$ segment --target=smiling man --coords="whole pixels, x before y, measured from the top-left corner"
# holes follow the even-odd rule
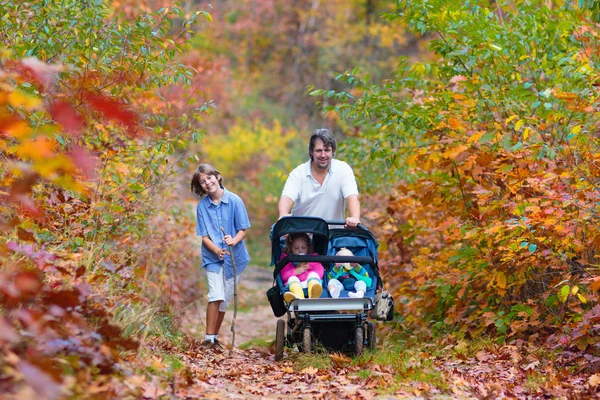
[[[334,159],[336,147],[336,140],[328,129],[317,129],[312,134],[309,143],[309,152],[310,160],[294,169],[289,175],[278,204],[279,218],[290,215],[299,216],[313,216],[332,221],[346,221],[346,227],[356,227],[360,222],[360,205],[356,180],[351,167],[346,163],[340,160]],[[346,217],[346,206],[348,210],[348,217]]]

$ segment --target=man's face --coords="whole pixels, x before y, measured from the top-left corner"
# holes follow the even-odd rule
[[[315,143],[313,150],[311,154],[313,158],[313,164],[316,168],[321,169],[329,169],[330,164],[333,157],[333,151],[331,147],[324,144],[323,141],[318,139]]]

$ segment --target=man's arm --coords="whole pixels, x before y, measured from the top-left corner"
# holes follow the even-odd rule
[[[279,217],[280,218],[291,215],[291,212],[293,204],[293,200],[287,196],[286,195],[282,195],[278,203]]]
[[[356,227],[360,222],[360,203],[358,195],[352,194],[346,199],[347,203],[348,210],[349,216],[346,220],[346,227]]]

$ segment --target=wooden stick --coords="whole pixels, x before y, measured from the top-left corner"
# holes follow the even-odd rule
[[[237,312],[237,270],[234,257],[233,252],[232,246],[228,246],[229,250],[233,268],[234,280],[234,311],[232,323],[231,327],[232,335],[232,341],[230,349],[228,356],[231,357],[231,356],[235,341],[235,324]],[[224,235],[226,235],[225,231],[223,227],[220,228]]]

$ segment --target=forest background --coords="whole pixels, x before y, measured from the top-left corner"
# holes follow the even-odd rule
[[[396,299],[396,318],[389,332],[391,342],[416,343],[450,334],[455,339],[544,348],[570,370],[598,376],[598,297],[600,137],[598,133],[598,4],[593,1],[553,3],[539,1],[487,2],[350,0],[328,1],[223,0],[219,1],[40,1],[1,3],[0,91],[1,214],[0,331],[3,388],[16,393],[28,387],[55,398],[67,385],[74,394],[87,392],[98,377],[117,374],[115,366],[140,349],[140,344],[159,336],[181,346],[181,312],[200,296],[199,244],[193,245],[195,199],[189,193],[188,183],[198,162],[211,162],[223,173],[225,185],[244,199],[253,225],[247,240],[255,264],[269,265],[269,228],[277,217],[276,204],[288,171],[307,158],[307,137],[315,127],[329,127],[339,139],[338,157],[354,166],[361,191],[363,221],[380,241],[380,267],[388,289]],[[586,380],[586,390],[595,390],[600,380]]]

